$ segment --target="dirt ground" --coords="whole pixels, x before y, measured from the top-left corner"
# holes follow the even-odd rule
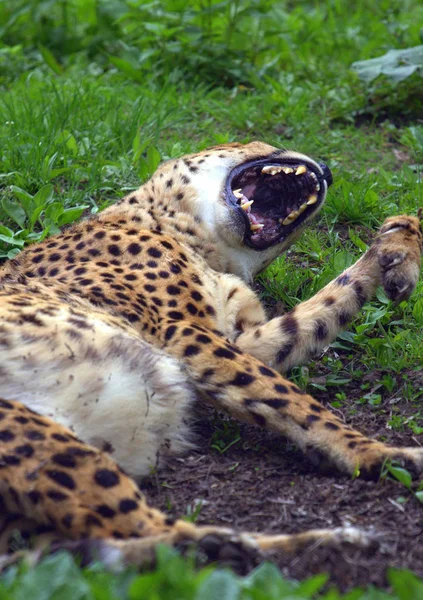
[[[196,522],[229,526],[242,530],[274,532],[298,532],[312,528],[352,525],[377,533],[378,542],[365,550],[345,544],[340,548],[309,547],[296,556],[276,555],[271,558],[280,568],[285,576],[300,579],[322,572],[330,572],[330,581],[345,590],[358,585],[365,586],[370,584],[387,587],[386,574],[387,567],[406,567],[423,577],[423,505],[397,482],[386,480],[375,483],[319,474],[307,458],[285,441],[272,434],[247,426],[239,426],[241,439],[221,454],[211,447],[216,426],[234,427],[236,433],[238,425],[216,414],[212,409],[202,408],[195,426],[197,448],[183,458],[175,459],[155,477],[151,477],[142,488],[151,502],[176,517],[187,514],[187,509],[201,502],[201,509]],[[411,431],[393,432],[386,427],[388,415],[369,406],[358,406],[357,414],[347,420],[350,424],[369,435],[385,439],[392,444],[415,446],[420,441]],[[325,393],[315,396],[324,403],[330,396]],[[404,410],[411,410],[405,403]]]

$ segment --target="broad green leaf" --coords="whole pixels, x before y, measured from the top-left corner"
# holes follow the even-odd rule
[[[423,598],[423,581],[414,574],[409,571],[400,569],[388,569],[387,576],[389,582],[398,596],[399,600],[415,600]]]
[[[269,597],[274,598],[282,597],[292,595],[296,586],[293,582],[283,579],[281,574],[276,565],[269,563],[263,563],[242,581],[242,585],[243,589],[250,590],[256,589],[260,591],[260,594],[254,594],[254,598],[264,600]]]
[[[30,598],[33,600],[67,599],[71,600],[87,600],[93,597],[88,584],[84,579],[82,571],[78,569],[70,555],[63,552],[61,552],[48,558],[32,569],[29,569],[20,579],[19,585],[13,596],[14,600],[26,600]]]
[[[14,245],[16,246],[23,247],[24,243],[24,240],[20,240],[20,239],[0,234],[0,241],[2,241],[8,244]]]
[[[14,236],[14,232],[10,229],[7,227],[3,225],[0,225],[0,234],[4,235],[5,236],[12,237]]]
[[[52,184],[47,184],[39,189],[33,198],[35,206],[44,208],[47,203],[52,199],[54,192],[54,188]]]
[[[388,470],[390,474],[406,487],[409,489],[411,488],[412,478],[410,473],[405,469],[401,467],[397,467],[392,465],[388,465]]]
[[[312,597],[323,588],[328,579],[328,574],[322,573],[304,581],[300,583],[296,592],[298,595],[302,595],[307,598]]]
[[[217,598],[220,600],[237,600],[240,596],[240,584],[235,575],[229,571],[223,571],[217,570],[210,574],[210,575],[199,587],[195,596],[195,600],[216,600]]]
[[[59,202],[53,202],[46,207],[45,212],[45,218],[47,219],[51,219],[55,224],[62,213],[63,213],[64,209],[63,205]]]
[[[67,130],[62,130],[56,137],[55,142],[58,144],[64,144],[69,151],[74,155],[78,155],[78,146],[77,142],[75,138],[71,132]]]
[[[30,215],[29,218],[30,223],[31,227],[33,227],[43,211],[45,207],[46,206],[42,205],[41,206],[34,208],[34,209]]]
[[[342,250],[336,254],[334,258],[334,270],[337,272],[341,272],[350,266],[354,262],[354,258],[351,253],[346,250]]]
[[[423,45],[419,45],[411,48],[396,50],[391,49],[385,54],[376,58],[368,60],[354,62],[351,67],[363,81],[369,83],[381,75],[384,75],[395,83],[399,83],[411,75],[416,72],[423,76]]]
[[[12,185],[10,189],[17,197],[20,201],[28,217],[30,217],[31,208],[33,201],[33,196],[18,186]]]
[[[56,177],[65,173],[67,173],[72,170],[78,168],[78,165],[69,165],[71,166],[52,169],[50,170],[49,177],[50,181]]]
[[[26,216],[25,212],[21,206],[15,202],[7,198],[3,198],[1,203],[4,210],[8,216],[12,219],[22,228],[25,226]]]
[[[79,218],[85,210],[89,208],[88,204],[83,206],[80,206],[67,209],[64,210],[58,219],[58,223],[59,227],[66,225],[75,221],[79,219]]]

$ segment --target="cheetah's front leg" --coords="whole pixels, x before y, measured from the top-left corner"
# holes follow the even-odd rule
[[[170,320],[163,324],[163,340],[167,352],[183,361],[186,373],[203,396],[218,408],[241,420],[279,433],[293,441],[301,450],[314,449],[316,457],[320,455],[343,472],[351,474],[358,473],[367,478],[378,478],[383,462],[388,459],[400,460],[412,470],[419,473],[423,471],[423,448],[394,448],[366,437],[353,429],[299,388],[252,356],[244,353],[217,333],[187,321]]]
[[[358,312],[366,301],[373,296],[378,285],[382,284],[389,298],[393,300],[404,300],[411,294],[418,280],[422,245],[422,232],[418,217],[400,216],[386,219],[374,243],[361,259],[325,287],[311,299],[302,303],[285,315],[273,319],[265,324],[252,327],[247,329],[237,337],[236,342],[241,349],[255,356],[267,364],[282,372],[294,366],[305,362],[334,340],[338,334]]]

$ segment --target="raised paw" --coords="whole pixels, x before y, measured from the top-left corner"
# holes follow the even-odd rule
[[[405,215],[386,219],[379,232],[376,243],[379,264],[381,271],[381,282],[387,295],[391,300],[399,302],[408,298],[414,289],[418,280],[421,261],[421,254],[423,246],[423,235],[419,218]]]

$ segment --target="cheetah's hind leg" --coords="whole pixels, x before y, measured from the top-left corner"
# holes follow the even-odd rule
[[[0,450],[3,466],[0,472],[0,499],[4,518],[8,522],[17,517],[16,526],[33,531],[36,537],[47,529],[51,535],[48,551],[53,552],[63,548],[80,555],[83,563],[101,558],[107,565],[134,564],[140,566],[154,563],[156,547],[161,543],[183,549],[192,545],[201,562],[218,562],[230,566],[241,573],[246,572],[259,561],[261,551],[281,550],[292,554],[311,543],[331,544],[348,541],[363,545],[367,536],[351,528],[311,531],[295,535],[264,536],[260,534],[237,533],[231,529],[193,525],[182,520],[172,521],[163,513],[149,506],[135,482],[125,474],[107,454],[82,442],[69,430],[48,418],[35,413],[20,403],[0,399],[0,411],[3,430],[0,439]],[[45,554],[43,548],[25,554],[32,565]],[[4,568],[23,554],[19,553],[0,560],[0,569]],[[2,540],[0,534],[0,548],[7,548]],[[6,527],[5,534],[10,534]]]
[[[263,560],[281,552],[286,555],[292,556],[311,546],[327,546],[338,547],[346,543],[365,548],[375,545],[376,539],[375,534],[353,527],[342,527],[330,529],[317,529],[295,534],[266,535],[254,533],[237,533],[231,529],[207,526],[197,526],[178,520],[170,532],[138,539],[116,540],[111,538],[103,539],[87,539],[54,543],[48,548],[22,552],[0,558],[0,571],[23,559],[31,566],[35,566],[47,552],[52,553],[62,550],[68,551],[77,557],[80,565],[85,566],[95,561],[100,561],[111,571],[119,571],[128,566],[134,565],[141,569],[154,567],[158,545],[173,546],[184,554],[192,554],[198,567],[213,563],[232,569],[240,575],[246,574]]]

